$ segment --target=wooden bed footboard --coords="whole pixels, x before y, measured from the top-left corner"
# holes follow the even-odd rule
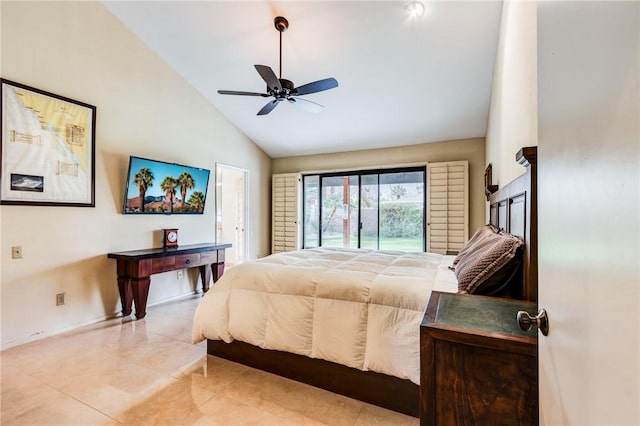
[[[228,343],[216,340],[207,340],[207,354],[226,359],[330,391],[415,417],[419,417],[419,386],[410,381],[370,371],[364,371],[327,361],[275,350],[267,350],[239,341]]]

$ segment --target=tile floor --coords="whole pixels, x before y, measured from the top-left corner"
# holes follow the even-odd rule
[[[118,318],[78,329],[70,332],[0,352],[1,377],[0,422],[4,426],[23,425],[34,426],[48,425],[272,425],[419,425],[417,419],[221,359],[207,356],[205,343],[191,345],[191,321],[200,297],[195,296],[149,308],[146,318],[140,321]]]

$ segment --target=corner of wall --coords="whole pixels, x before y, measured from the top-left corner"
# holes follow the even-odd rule
[[[494,75],[487,129],[486,146],[486,164],[492,163],[493,169],[493,182],[499,186],[509,182],[526,171],[515,160],[516,153],[524,146],[537,146],[537,3],[512,0],[505,0],[503,4],[500,32],[494,70]]]

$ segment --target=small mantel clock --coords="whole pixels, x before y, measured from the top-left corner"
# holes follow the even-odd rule
[[[174,248],[178,246],[178,229],[174,228],[172,229],[163,229],[163,248]]]

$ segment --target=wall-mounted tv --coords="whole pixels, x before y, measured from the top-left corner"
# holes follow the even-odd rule
[[[209,170],[177,164],[131,156],[130,158],[123,207],[123,214],[203,214],[205,205],[210,172]]]

